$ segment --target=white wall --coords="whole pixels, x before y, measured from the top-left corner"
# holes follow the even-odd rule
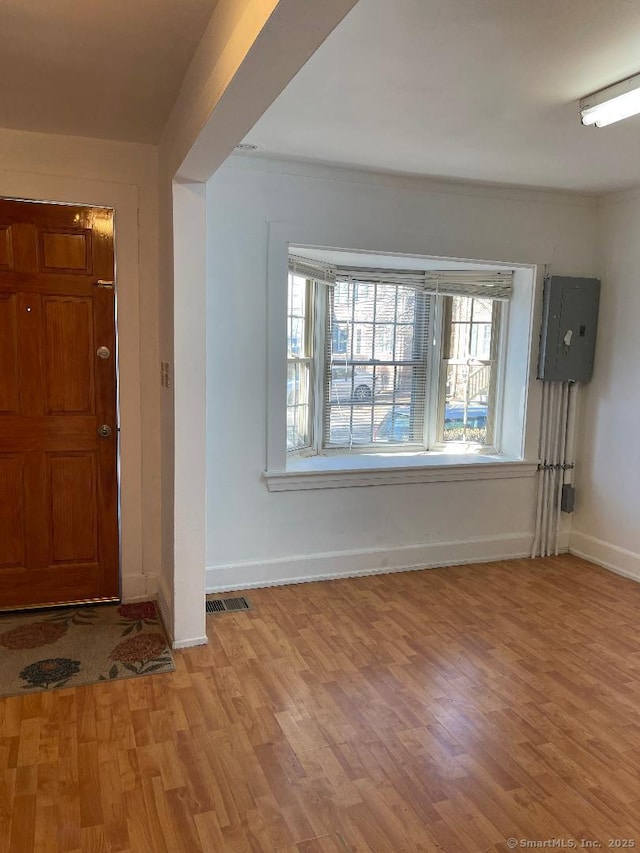
[[[533,536],[535,477],[476,482],[432,483],[296,492],[269,493],[261,478],[266,462],[266,394],[267,258],[268,222],[288,223],[297,234],[301,225],[318,236],[318,244],[374,251],[411,253],[539,265],[538,290],[545,264],[557,275],[593,275],[595,267],[596,203],[591,197],[392,177],[234,156],[207,185],[208,246],[210,265],[207,317],[207,463],[207,588],[220,589],[311,577],[527,554]],[[531,383],[527,448],[536,452],[540,387]]]
[[[640,354],[638,327],[640,312],[640,192],[636,191],[607,196],[599,204],[599,274],[602,280],[598,332],[593,380],[582,388],[579,417],[582,436],[576,473],[576,507],[571,538],[571,551],[640,580],[640,525],[637,520],[640,503],[640,443],[637,432],[640,421]]]
[[[157,161],[155,147],[0,129],[0,195],[51,201],[60,201],[109,206],[115,209],[120,367],[119,391],[121,412],[122,591],[125,601],[155,596],[160,562],[160,497],[158,326],[157,280]]]

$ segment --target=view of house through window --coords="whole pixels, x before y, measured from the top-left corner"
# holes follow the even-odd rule
[[[287,331],[287,450],[313,452],[370,447],[382,452],[411,448],[423,450],[457,442],[478,446],[492,445],[495,414],[501,300],[484,295],[493,293],[490,285],[476,279],[469,284],[453,281],[448,291],[428,284],[430,280],[407,282],[401,274],[396,284],[390,271],[365,283],[337,269],[335,280],[330,283],[299,274],[295,269],[289,272]]]
[[[445,316],[441,383],[444,391],[444,423],[442,441],[467,441],[483,444],[490,443],[494,385],[493,381],[499,330],[500,301],[462,296],[445,297],[444,304]]]
[[[427,369],[427,339],[431,298],[408,287],[377,283],[365,285],[339,280],[334,287],[327,288],[325,386],[323,444],[328,447],[345,447],[378,443],[419,442],[423,441]],[[404,419],[400,428],[403,413],[413,413]]]

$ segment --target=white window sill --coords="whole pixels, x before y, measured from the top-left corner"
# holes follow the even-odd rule
[[[429,452],[383,454],[367,453],[345,455],[298,457],[288,460],[288,470],[280,472],[265,471],[263,476],[269,491],[281,491],[437,482],[465,481],[530,477],[536,473],[538,463],[525,461],[498,455],[458,454],[433,451]]]

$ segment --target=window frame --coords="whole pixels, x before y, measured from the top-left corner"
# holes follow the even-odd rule
[[[264,333],[265,337],[264,394],[256,399],[257,412],[265,419],[264,460],[260,477],[268,491],[318,490],[367,486],[533,477],[537,469],[539,434],[537,407],[539,395],[535,377],[537,353],[537,309],[543,289],[543,268],[534,263],[518,261],[508,257],[493,258],[466,251],[464,240],[456,240],[460,252],[439,256],[424,250],[424,234],[409,236],[396,248],[392,236],[381,245],[379,234],[365,232],[355,241],[361,248],[345,245],[343,231],[328,220],[321,223],[271,221],[267,223],[265,298],[267,305]],[[497,385],[499,417],[494,436],[498,451],[490,453],[408,450],[400,454],[344,454],[340,457],[291,455],[286,453],[286,332],[288,259],[290,254],[306,257],[312,256],[324,263],[352,263],[355,254],[359,263],[378,267],[380,260],[396,268],[412,269],[441,267],[513,271],[513,293],[504,311],[500,358],[502,369]]]
[[[286,454],[308,452],[314,448],[316,431],[315,430],[315,403],[317,398],[315,393],[316,369],[316,352],[315,329],[317,325],[315,314],[315,294],[317,287],[315,282],[305,278],[304,351],[306,355],[299,357],[290,357],[287,341],[286,359],[288,384],[288,370],[290,365],[304,364],[308,365],[308,378],[309,398],[307,404],[307,430],[310,440],[308,444],[294,448],[286,448]],[[289,298],[290,278],[296,277],[294,273],[288,271],[287,282],[287,340],[289,335],[288,322],[291,315],[289,311]],[[286,397],[285,421],[288,429],[289,401]]]
[[[428,414],[426,405],[419,416],[422,423],[422,441],[386,443],[372,441],[368,443],[345,445],[328,443],[326,426],[327,422],[326,409],[331,392],[332,366],[326,363],[326,354],[329,350],[329,342],[333,331],[327,323],[323,330],[325,359],[324,370],[324,387],[322,395],[322,412],[319,420],[321,432],[317,443],[321,453],[328,455],[361,454],[371,453],[386,454],[427,451],[424,441],[424,427]],[[429,302],[427,323],[421,326],[416,315],[414,322],[414,331],[419,330],[425,337],[422,357],[411,361],[366,359],[361,361],[352,357],[345,359],[345,365],[353,370],[359,366],[366,368],[371,367],[381,367],[420,368],[424,365],[425,384],[423,396],[426,402],[431,382],[431,365],[428,356],[428,342],[431,338],[431,316],[435,299],[431,294],[420,293],[416,296],[425,303]],[[370,282],[362,282],[352,282],[354,302],[358,299],[355,288],[366,287],[367,298],[375,284]],[[331,296],[328,287],[323,299],[324,305],[325,319],[328,315]],[[404,325],[397,323],[397,297],[394,315],[394,325]],[[321,284],[318,289],[323,290]],[[375,313],[373,322],[375,326]]]
[[[503,360],[505,356],[506,319],[507,311],[502,300],[492,300],[492,339],[489,359],[474,359],[477,364],[491,366],[491,379],[487,403],[487,441],[481,445],[476,442],[462,441],[444,441],[444,426],[446,402],[447,368],[452,360],[446,355],[447,339],[450,334],[452,319],[453,296],[442,296],[440,304],[440,312],[441,320],[439,366],[436,390],[438,397],[435,431],[435,440],[430,447],[439,451],[453,451],[479,447],[483,453],[497,453],[499,426],[502,415],[502,398],[501,389],[504,375]]]
[[[286,449],[287,458],[315,456],[336,456],[377,454],[387,456],[410,453],[456,453],[472,451],[477,454],[498,455],[496,436],[503,412],[497,410],[502,404],[501,388],[504,375],[503,364],[506,348],[506,322],[502,321],[505,314],[501,300],[492,300],[492,337],[490,358],[477,360],[492,367],[488,401],[487,440],[484,444],[468,441],[445,441],[443,436],[446,400],[446,371],[450,360],[446,355],[447,337],[450,333],[453,296],[423,293],[420,297],[429,302],[428,314],[429,318],[423,330],[425,337],[422,361],[426,362],[425,373],[424,409],[419,415],[422,420],[422,441],[387,443],[375,442],[347,445],[328,444],[326,433],[326,409],[331,391],[331,365],[327,362],[328,344],[332,331],[328,320],[331,295],[329,287],[306,277],[305,347],[310,356],[300,359],[292,359],[287,355],[287,365],[301,361],[309,362],[309,398],[308,402],[310,443],[303,447]],[[351,358],[346,360],[353,367],[360,363]],[[433,345],[433,356],[429,357],[429,346]],[[367,289],[374,285],[365,282]]]

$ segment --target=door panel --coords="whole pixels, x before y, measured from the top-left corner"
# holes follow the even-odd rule
[[[19,369],[19,408],[18,415],[22,417],[41,417],[45,413],[44,384],[44,360],[42,350],[43,327],[42,322],[42,300],[38,293],[22,293],[18,291],[14,295],[17,305],[18,359]],[[0,271],[0,288],[3,288],[3,276]],[[15,290],[13,285],[5,285],[5,289]],[[25,428],[30,425],[25,422]]]
[[[17,413],[19,402],[18,344],[17,327],[17,300],[15,295],[0,295],[0,413]]]
[[[52,556],[51,563],[72,562],[97,562],[97,543],[95,482],[96,477],[94,452],[83,454],[50,454],[48,458],[49,464],[49,485],[51,505],[52,537]]]
[[[92,243],[90,230],[41,230],[39,234],[41,263],[38,271],[54,273],[63,272],[71,274],[92,274]]]
[[[13,261],[11,243],[11,231],[9,227],[0,228],[0,269],[11,269]]]
[[[95,394],[93,375],[95,352],[93,337],[93,300],[88,297],[47,297],[43,298],[44,334],[44,361],[46,373],[46,414],[93,414]]]
[[[0,200],[0,449],[0,609],[93,600],[109,600],[119,597],[119,571],[115,341],[115,291],[96,284],[114,281],[112,212],[106,209]],[[108,437],[99,437],[98,427],[104,423],[112,430]],[[97,358],[97,348],[107,347],[107,358]]]
[[[24,274],[38,272],[37,251],[36,239],[37,235],[36,225],[18,219],[10,225],[12,256],[11,270]],[[5,204],[17,204],[10,202],[0,202],[4,208]]]
[[[0,455],[0,482],[2,486],[0,490],[0,567],[16,567],[24,565],[26,556],[25,541],[24,482],[24,460],[22,456],[17,454],[13,455]]]

